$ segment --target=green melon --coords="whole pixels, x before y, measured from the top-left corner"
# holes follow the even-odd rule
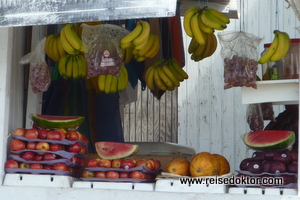
[[[100,158],[107,159],[115,159],[128,157],[133,155],[137,153],[139,149],[139,146],[134,144],[123,143],[115,142],[102,141],[100,142],[96,142],[95,144],[95,148],[97,153]]]
[[[243,140],[246,145],[251,148],[255,150],[266,150],[270,149],[279,150],[290,149],[295,142],[295,134],[293,131],[279,130],[264,130],[262,131],[256,131],[250,132],[245,134]]]
[[[83,116],[60,116],[50,115],[36,114],[32,114],[31,117],[32,120],[38,127],[46,129],[57,129],[62,128],[67,130],[70,129],[77,129],[79,125],[83,124],[84,118]]]

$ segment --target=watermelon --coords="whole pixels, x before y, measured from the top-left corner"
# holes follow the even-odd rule
[[[295,142],[295,134],[293,131],[281,130],[264,130],[260,131],[257,131],[249,132],[245,134],[243,140],[246,145],[251,148],[255,150],[266,150],[270,149],[279,150],[290,149]]]
[[[78,128],[78,126],[82,124],[84,120],[84,117],[82,116],[60,116],[50,115],[36,114],[32,114],[31,117],[32,120],[38,127],[46,129],[57,129],[62,128],[67,130],[70,129],[74,129],[74,130]]]
[[[107,159],[112,159],[123,158],[131,156],[137,153],[139,149],[139,147],[138,145],[125,143],[115,142],[102,141],[100,142],[96,142],[95,144],[95,148],[97,153],[100,158]]]

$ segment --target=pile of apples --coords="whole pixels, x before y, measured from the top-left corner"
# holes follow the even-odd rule
[[[112,179],[131,179],[150,180],[154,180],[158,172],[161,167],[160,161],[154,158],[148,159],[137,159],[129,158],[119,159],[121,158],[110,160],[111,159],[91,158],[87,160],[84,171],[83,170],[82,177],[85,178],[89,178]]]
[[[17,169],[15,168],[28,169],[40,169],[53,170],[66,171],[77,174],[81,174],[84,163],[84,159],[89,151],[87,151],[88,139],[83,134],[78,131],[74,130],[57,129],[53,130],[33,128],[28,129],[22,128],[18,128],[14,131],[10,147],[11,154],[5,164],[6,169],[10,168]]]

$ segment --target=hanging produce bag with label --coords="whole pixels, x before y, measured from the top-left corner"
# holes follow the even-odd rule
[[[20,61],[20,64],[24,65],[30,63],[31,68],[30,71],[30,78],[29,76],[30,83],[32,87],[32,91],[35,93],[43,92],[47,91],[50,85],[51,81],[51,77],[49,68],[45,60],[45,46],[46,38],[43,38],[42,40],[38,42],[34,50],[31,52],[22,57]]]
[[[258,56],[257,47],[260,43],[262,39],[258,37],[248,33],[237,31],[231,31],[229,32],[222,32],[218,34],[219,40],[222,48],[221,51],[221,56],[224,62],[224,82],[225,84],[224,89],[228,89],[234,87],[241,87],[243,86],[256,88],[256,74],[258,67],[258,62],[257,64]]]
[[[87,78],[92,78],[101,75],[106,75],[110,74],[118,77],[120,69],[123,64],[122,55],[121,50],[119,46],[119,42],[124,36],[128,34],[128,31],[120,26],[111,24],[104,24],[93,26],[85,24],[82,24],[83,28],[82,33],[82,38],[83,44],[85,51],[85,57],[87,64],[88,71],[87,74]]]

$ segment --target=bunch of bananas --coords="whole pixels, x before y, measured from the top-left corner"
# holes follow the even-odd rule
[[[160,40],[159,36],[150,32],[150,24],[146,21],[141,20],[136,22],[136,27],[127,35],[120,40],[120,46],[124,53],[123,58],[125,64],[129,62],[132,58],[135,58],[138,62],[142,62],[143,61],[147,58],[153,58],[158,52],[160,48]]]
[[[120,73],[119,77],[110,74],[106,75],[102,75],[98,76],[98,88],[100,92],[104,92],[108,94],[110,94],[115,93],[119,91],[123,91],[126,87],[128,83],[128,73],[126,68],[124,67],[126,66],[121,66]]]
[[[156,61],[152,66],[147,69],[145,76],[145,81],[147,85],[150,90],[154,90],[157,88],[164,91],[168,90],[171,91],[180,86],[180,81],[181,83],[184,79],[188,79],[188,75],[180,66],[175,58],[171,58],[171,59],[164,60],[166,59]]]
[[[45,46],[45,51],[48,57],[52,59],[53,61],[58,62],[62,56],[66,55],[66,52],[62,46],[62,44],[60,38],[60,34],[52,34],[48,36],[47,35]]]
[[[272,62],[273,62],[277,61],[281,59],[286,55],[289,50],[290,46],[290,39],[289,35],[285,32],[282,32],[278,30],[274,30],[274,34],[275,34],[274,38],[270,46],[267,50],[261,57],[258,62],[258,63],[263,64],[269,61]]]
[[[77,33],[76,30],[72,24],[67,24],[61,29],[60,36],[62,45],[64,49],[67,53],[73,55],[81,53],[79,52],[84,52],[84,49],[83,44],[81,39]]]
[[[58,63],[58,69],[61,76],[66,79],[72,78],[75,79],[85,77],[87,73],[87,67],[85,59],[83,55],[81,54],[73,55],[67,54],[63,56],[62,57]]]

